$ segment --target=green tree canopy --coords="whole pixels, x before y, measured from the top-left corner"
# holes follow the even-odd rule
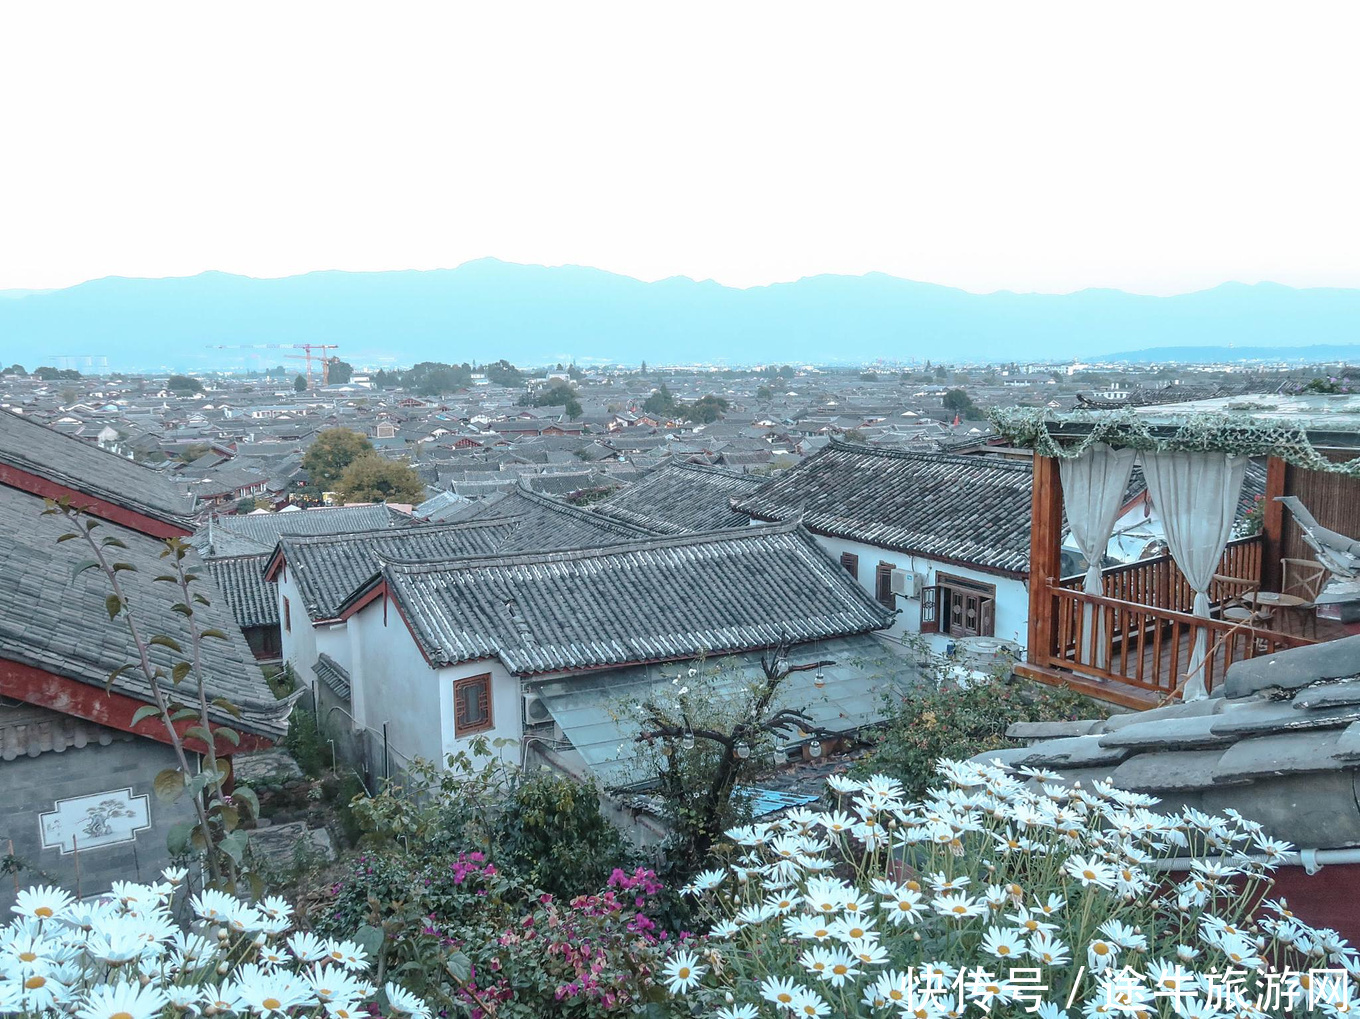
[[[676,412],[677,404],[673,396],[664,383],[643,402],[643,410],[649,413],[670,416]]]
[[[418,473],[405,462],[388,460],[370,452],[357,457],[343,472],[336,488],[345,503],[380,502],[408,503],[415,504],[425,500],[425,487]]]
[[[327,376],[330,384],[344,384],[351,381],[353,374],[353,366],[347,362],[337,358],[331,358],[328,365]]]
[[[81,379],[80,373],[73,369],[60,369],[50,366],[40,366],[33,371],[33,377],[43,381],[68,380]]]
[[[297,374],[293,382],[293,387],[296,392],[300,393],[304,391],[308,388],[307,379],[301,374]]]
[[[769,401],[773,399],[774,394],[772,388],[768,386],[760,386],[756,391],[756,398],[761,401]]]
[[[203,387],[201,382],[194,377],[182,374],[171,374],[167,381],[166,388],[176,393],[185,393],[190,394],[202,391]]]
[[[573,420],[580,417],[583,411],[575,389],[568,384],[560,381],[549,388],[535,393],[526,393],[517,403],[522,406],[541,407],[563,406],[568,417]]]
[[[524,381],[523,373],[515,366],[504,358],[483,367],[483,372],[491,383],[511,388],[521,386]]]
[[[22,376],[26,376],[27,372],[22,365],[16,363],[10,366],[5,370],[4,374]]]
[[[728,401],[724,398],[711,394],[701,398],[683,410],[687,420],[700,423],[710,423],[719,419],[728,407]]]
[[[373,453],[373,446],[367,437],[350,429],[340,427],[322,430],[307,451],[302,461],[302,466],[308,473],[312,485],[324,490],[334,489],[338,484],[344,472],[358,457]]]

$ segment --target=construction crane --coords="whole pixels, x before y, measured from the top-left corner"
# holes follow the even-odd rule
[[[282,356],[288,359],[303,360],[307,363],[305,368],[307,387],[312,389],[313,381],[313,370],[312,365],[314,357],[321,362],[323,386],[328,384],[329,366],[332,356],[327,356],[326,351],[340,349],[334,344],[290,344],[267,343],[263,344],[207,345],[209,349],[298,349],[304,352],[300,354],[287,354]]]
[[[329,368],[331,356],[326,354],[327,351],[340,349],[334,344],[293,344],[294,348],[304,350],[303,354],[289,354],[284,357],[296,360],[306,360],[306,380],[308,390],[313,387],[312,365],[314,354],[321,363],[322,381],[323,386],[328,385]]]

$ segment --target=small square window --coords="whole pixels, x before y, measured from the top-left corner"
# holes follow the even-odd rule
[[[493,724],[491,709],[491,678],[489,674],[454,681],[455,737],[462,737],[492,728]]]

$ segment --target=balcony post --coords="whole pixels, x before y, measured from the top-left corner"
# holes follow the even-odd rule
[[[1056,647],[1055,622],[1053,616],[1053,597],[1047,592],[1050,584],[1056,585],[1061,578],[1062,490],[1058,460],[1035,452],[1034,457],[1029,572],[1028,662],[1038,665],[1048,665]]]
[[[1267,471],[1264,498],[1261,550],[1260,582],[1263,590],[1278,591],[1281,580],[1281,560],[1284,549],[1284,507],[1275,498],[1286,494],[1288,466],[1281,457],[1273,456],[1267,459]]]

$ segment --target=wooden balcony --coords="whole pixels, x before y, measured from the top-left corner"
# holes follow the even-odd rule
[[[1247,589],[1277,590],[1284,534],[1278,503],[1268,503],[1264,533],[1229,542],[1216,572],[1219,577],[1209,590],[1213,619],[1192,616],[1194,593],[1169,554],[1104,570],[1100,596],[1083,592],[1083,576],[1056,579],[1057,544],[1062,532],[1061,491],[1055,462],[1037,456],[1030,582],[1030,625],[1027,661],[1015,667],[1018,674],[1047,683],[1066,686],[1110,702],[1134,708],[1152,707],[1177,697],[1187,680],[1194,639],[1202,629],[1207,635],[1207,658],[1200,671],[1207,691],[1215,689],[1233,662],[1321,640],[1336,639],[1352,631],[1320,618],[1311,640],[1288,628],[1283,618],[1269,628],[1217,618],[1224,604]],[[1267,497],[1284,491],[1284,465],[1270,461]]]

